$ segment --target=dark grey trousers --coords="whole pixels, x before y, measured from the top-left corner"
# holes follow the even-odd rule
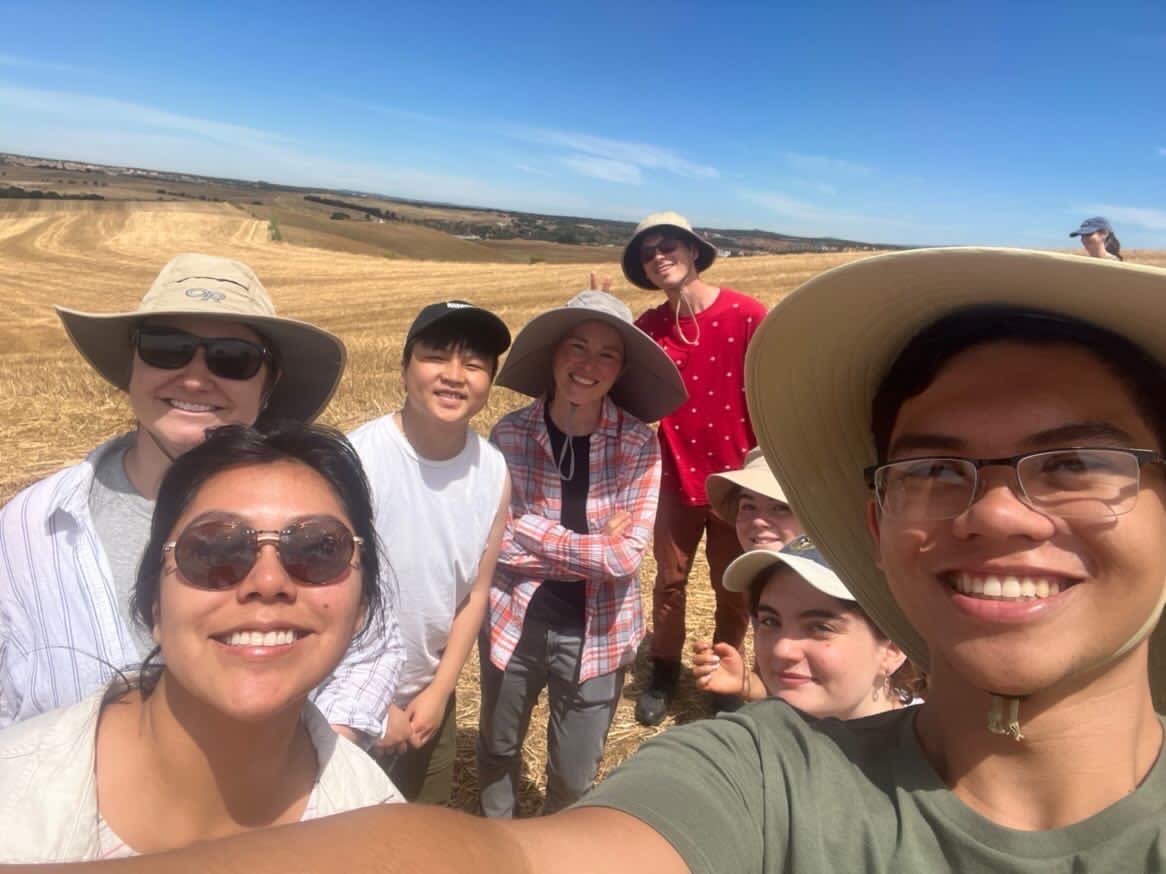
[[[531,713],[542,688],[548,688],[547,789],[543,813],[552,813],[568,806],[590,789],[600,764],[607,735],[622,689],[626,670],[622,669],[579,683],[578,678],[582,646],[582,630],[557,629],[528,620],[516,650],[503,673],[489,661],[487,636],[480,637],[481,689],[480,731],[477,746],[482,815],[493,818],[513,818],[521,765],[521,748],[529,725]]]

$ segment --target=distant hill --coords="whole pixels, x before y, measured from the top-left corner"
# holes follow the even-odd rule
[[[594,247],[621,248],[635,229],[634,222],[542,214],[405,199],[359,191],[319,189],[174,172],[0,153],[0,196],[96,200],[194,200],[232,203],[271,223],[273,237],[310,245],[309,237],[327,236],[330,244],[356,251],[378,252],[387,256],[449,260],[572,261],[616,259],[617,253],[597,253]],[[756,229],[720,229],[700,227],[696,230],[717,247],[721,257],[792,253],[884,250],[904,247],[833,238],[795,236]]]

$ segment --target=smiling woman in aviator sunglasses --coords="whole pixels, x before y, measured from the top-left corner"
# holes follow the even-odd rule
[[[74,705],[0,732],[0,784],[11,789],[0,803],[0,861],[74,861],[157,852],[260,827],[319,817],[372,804],[404,800],[374,761],[334,732],[307,696],[338,664],[355,635],[373,631],[379,614],[378,559],[369,492],[358,458],[343,437],[330,429],[292,424],[266,434],[241,426],[223,427],[175,462],[162,481],[149,539],[131,600],[135,618],[156,644],[141,671]]]
[[[101,445],[82,462],[29,487],[0,511],[0,553],[6,557],[0,576],[0,728],[57,707],[71,705],[107,683],[115,670],[137,664],[153,644],[131,621],[129,602],[135,574],[147,539],[154,500],[163,477],[173,461],[203,441],[207,429],[228,424],[263,425],[282,420],[309,422],[325,407],[340,380],[346,353],[340,339],[313,325],[277,316],[268,294],[253,271],[241,262],[206,255],[182,254],[169,261],[134,312],[102,315],[57,308],[67,333],[84,358],[104,378],[126,393],[136,421],[134,431]],[[368,688],[368,702],[319,702],[336,724],[378,733],[389,688]],[[373,672],[383,686],[394,682],[390,672]]]

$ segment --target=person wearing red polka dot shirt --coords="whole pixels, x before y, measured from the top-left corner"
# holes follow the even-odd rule
[[[687,579],[702,535],[716,599],[714,641],[741,647],[749,620],[748,606],[738,593],[728,592],[721,585],[723,570],[741,551],[734,530],[712,512],[704,489],[708,475],[741,468],[746,453],[756,442],[746,406],[744,386],[745,349],[767,311],[762,303],[737,291],[704,283],[699,275],[713,263],[717,249],[697,235],[683,216],[669,212],[652,214],[641,223],[623,252],[622,267],[627,280],[642,288],[663,290],[667,300],[639,316],[636,325],[652,337],[676,363],[689,394],[689,401],[661,421],[658,431],[663,457],[661,492],[652,545],[658,571],[653,589],[652,680],[637,700],[636,717],[642,724],[655,725],[664,719],[674,693],[686,636],[685,617]],[[713,701],[721,710],[733,705],[732,701]]]

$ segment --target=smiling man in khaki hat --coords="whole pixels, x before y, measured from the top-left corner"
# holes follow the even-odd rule
[[[724,569],[740,552],[735,531],[712,510],[704,488],[708,475],[739,469],[746,452],[755,442],[744,395],[744,360],[747,347],[766,310],[761,303],[737,291],[708,284],[699,275],[715,261],[716,249],[694,231],[686,218],[674,212],[653,213],[641,222],[624,250],[622,264],[625,277],[640,288],[663,290],[666,300],[640,316],[635,324],[661,346],[679,369],[690,399],[662,420],[658,431],[663,457],[662,489],[652,542],[657,571],[653,592],[652,679],[637,701],[635,716],[642,724],[655,725],[665,718],[680,671],[680,660],[686,635],[686,587],[693,559],[703,535],[716,602],[714,640],[740,648],[749,622],[748,607],[740,593],[727,592],[720,583]],[[717,709],[733,702],[714,699]]]

